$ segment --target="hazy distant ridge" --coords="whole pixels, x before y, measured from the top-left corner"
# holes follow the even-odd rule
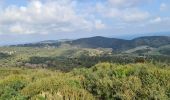
[[[147,36],[135,38],[131,40],[120,39],[116,38],[110,38],[98,36],[94,37],[86,38],[83,38],[75,40],[61,41],[51,40],[35,43],[28,44],[16,45],[18,46],[35,47],[53,46],[57,47],[63,44],[70,44],[68,45],[84,48],[112,48],[114,50],[126,50],[128,49],[146,45],[152,47],[159,47],[161,46],[170,44],[170,37],[168,36]]]

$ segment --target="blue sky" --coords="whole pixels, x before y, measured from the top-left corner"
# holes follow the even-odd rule
[[[170,0],[0,0],[0,45],[5,44],[13,44],[18,43],[31,42],[45,40],[68,39],[72,39],[84,37],[98,36],[117,37],[137,36],[144,35],[161,35],[160,33],[165,32],[163,35],[170,35],[170,4]]]

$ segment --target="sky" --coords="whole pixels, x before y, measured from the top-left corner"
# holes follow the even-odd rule
[[[46,40],[69,39],[73,39],[85,37],[98,36],[117,37],[140,36],[141,34],[148,35],[161,35],[161,33],[165,32],[164,36],[165,35],[170,35],[170,0],[0,0],[0,45],[6,44],[10,44],[32,42]]]

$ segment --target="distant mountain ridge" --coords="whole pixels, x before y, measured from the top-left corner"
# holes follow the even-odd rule
[[[167,45],[170,44],[170,37],[168,36],[151,36],[139,37],[131,40],[127,40],[114,38],[109,38],[98,36],[97,37],[85,38],[80,39],[72,41],[67,42],[71,45],[77,45],[81,47],[92,48],[99,48],[97,47],[106,48],[111,48],[115,50],[125,50],[139,46],[147,45],[153,47],[158,47],[163,45]]]
[[[140,46],[142,46],[146,45],[151,47],[155,47],[156,48],[161,46],[170,44],[170,36],[147,36],[135,38],[131,40],[120,39],[116,38],[111,38],[99,36],[95,36],[97,37],[83,38],[81,38],[76,40],[60,41],[50,40],[52,41],[46,41],[35,43],[28,44],[16,45],[19,46],[34,47],[53,46],[57,47],[63,44],[68,44],[72,46],[84,48],[112,48],[114,50],[125,50],[133,48]]]

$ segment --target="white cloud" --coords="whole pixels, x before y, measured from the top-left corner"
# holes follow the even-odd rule
[[[158,23],[162,21],[162,18],[161,17],[157,17],[155,18],[151,20],[150,19],[150,23]]]
[[[134,5],[140,1],[141,0],[108,0],[110,4],[111,3],[113,6],[120,7],[126,7]]]
[[[147,21],[145,20],[149,19],[150,15],[148,12],[144,12],[139,10],[135,10],[131,9],[133,10],[125,10],[123,14],[122,19],[126,22],[138,22]]]
[[[155,13],[150,13],[145,9],[142,7],[144,4],[154,0],[100,0],[95,2],[91,0],[84,0],[82,3],[82,0],[30,0],[26,6],[15,6],[9,5],[0,10],[0,33],[23,34],[38,34],[61,33],[92,33],[90,32],[96,33],[104,31],[108,31],[106,30],[113,28],[113,30],[118,27],[120,29],[127,29],[127,25],[128,26],[128,30],[130,30],[131,26],[133,31],[133,26],[138,27],[136,26],[144,25],[147,23],[161,23],[163,19],[159,17],[155,17],[154,15],[151,15]],[[163,3],[160,6],[160,10],[165,10],[165,7],[167,10],[167,4]],[[119,26],[120,23],[124,23],[120,25]],[[159,7],[158,10],[159,12]]]
[[[37,0],[32,1],[26,6],[20,6],[22,7],[14,6],[9,6],[4,9],[0,12],[0,28],[2,28],[4,29],[4,33],[11,33],[28,34],[32,34],[36,33],[41,34],[55,33],[60,32],[73,32],[79,30],[91,30],[93,26],[93,22],[86,20],[86,18],[77,13],[75,9],[73,4],[69,1],[68,0],[60,1],[50,0],[50,2],[46,2],[42,3],[41,1]]]
[[[108,0],[109,4],[110,4],[115,7],[133,7],[138,5],[147,3],[151,1],[152,0]]]
[[[131,7],[129,8],[121,9],[109,6],[100,6],[102,5],[98,6],[97,4],[96,8],[97,12],[101,14],[103,16],[107,18],[115,19],[125,22],[129,23],[134,22],[140,22],[148,20],[150,17],[150,13],[146,11],[141,11],[140,9],[132,7],[131,9]]]
[[[160,6],[160,11],[166,11],[168,8],[167,4],[163,3],[161,3]]]
[[[150,13],[144,10],[142,10],[138,7],[137,6],[137,5],[142,4],[145,2],[145,3],[150,1],[152,0],[108,0],[108,2],[104,4],[100,3],[97,3],[96,6],[96,12],[97,12],[102,16],[105,18],[107,18],[118,21],[128,23],[133,23],[147,21],[149,18],[150,20],[151,15]]]
[[[95,23],[95,28],[98,29],[102,29],[106,28],[106,25],[104,23],[103,24],[101,20],[96,20]]]
[[[12,25],[14,26],[10,27],[10,31],[14,33],[23,33],[24,31],[24,29],[20,26],[22,25]]]
[[[107,8],[103,14],[105,14],[106,17],[120,17],[122,15],[122,11],[116,8],[110,8],[108,11]]]

